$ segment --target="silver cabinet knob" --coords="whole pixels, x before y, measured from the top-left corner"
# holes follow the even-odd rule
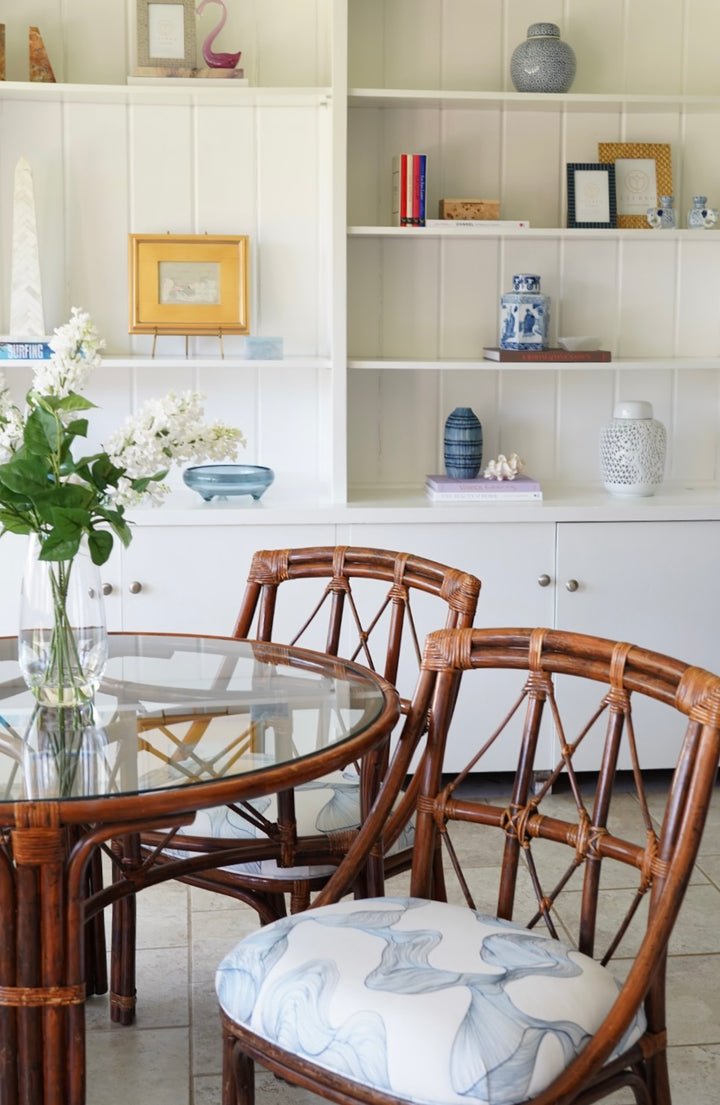
[[[129,588],[130,593],[135,594],[139,594],[142,590],[142,586],[141,582],[135,580],[130,583]]]
[[[550,585],[551,581],[551,578],[548,574],[544,573],[539,576],[537,581],[539,586],[544,588]]]
[[[102,587],[103,595],[108,595],[112,594],[113,590],[113,586],[110,582],[105,582]]]
[[[578,590],[579,584],[577,580],[573,579],[568,579],[565,585],[568,592],[574,592]]]

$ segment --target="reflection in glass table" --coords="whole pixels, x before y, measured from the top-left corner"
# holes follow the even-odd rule
[[[102,939],[102,908],[135,888],[121,879],[103,888],[99,870],[100,856],[109,841],[147,829],[188,825],[200,808],[249,799],[307,781],[359,760],[388,737],[400,713],[396,692],[384,679],[357,664],[301,649],[214,637],[112,634],[106,672],[92,705],[38,709],[19,672],[15,639],[0,639],[0,911],[4,932],[0,966],[0,1010],[4,1045],[0,1055],[0,1099],[10,1105],[29,1100],[40,1105],[82,1105],[85,1099],[84,1000],[91,993],[105,992],[104,957],[96,954]],[[380,795],[358,847],[358,858],[366,858],[395,795]],[[86,922],[95,929],[86,962]]]

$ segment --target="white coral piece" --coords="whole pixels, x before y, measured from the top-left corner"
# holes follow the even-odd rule
[[[485,479],[506,480],[512,480],[524,470],[524,462],[516,453],[512,453],[509,458],[503,454],[499,454],[497,458],[489,462],[484,471],[483,475]]]

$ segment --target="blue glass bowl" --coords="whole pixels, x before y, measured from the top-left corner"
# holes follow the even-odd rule
[[[251,495],[256,502],[274,481],[274,472],[270,467],[226,464],[224,465],[205,465],[187,468],[182,475],[186,485],[199,494],[207,503],[215,497],[222,498],[240,495]]]

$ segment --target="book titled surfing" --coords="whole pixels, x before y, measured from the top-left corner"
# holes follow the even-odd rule
[[[35,360],[50,359],[53,354],[53,349],[47,341],[33,339],[24,341],[20,340],[0,340],[0,359],[27,360]]]
[[[398,154],[393,159],[392,198],[392,226],[426,226],[426,166],[427,158],[425,154]]]
[[[462,479],[439,475],[427,475],[425,487],[427,496],[433,501],[477,501],[486,502],[509,501],[542,501],[543,495],[540,483],[525,474],[521,474],[510,480],[486,479],[482,477],[471,479]]]

